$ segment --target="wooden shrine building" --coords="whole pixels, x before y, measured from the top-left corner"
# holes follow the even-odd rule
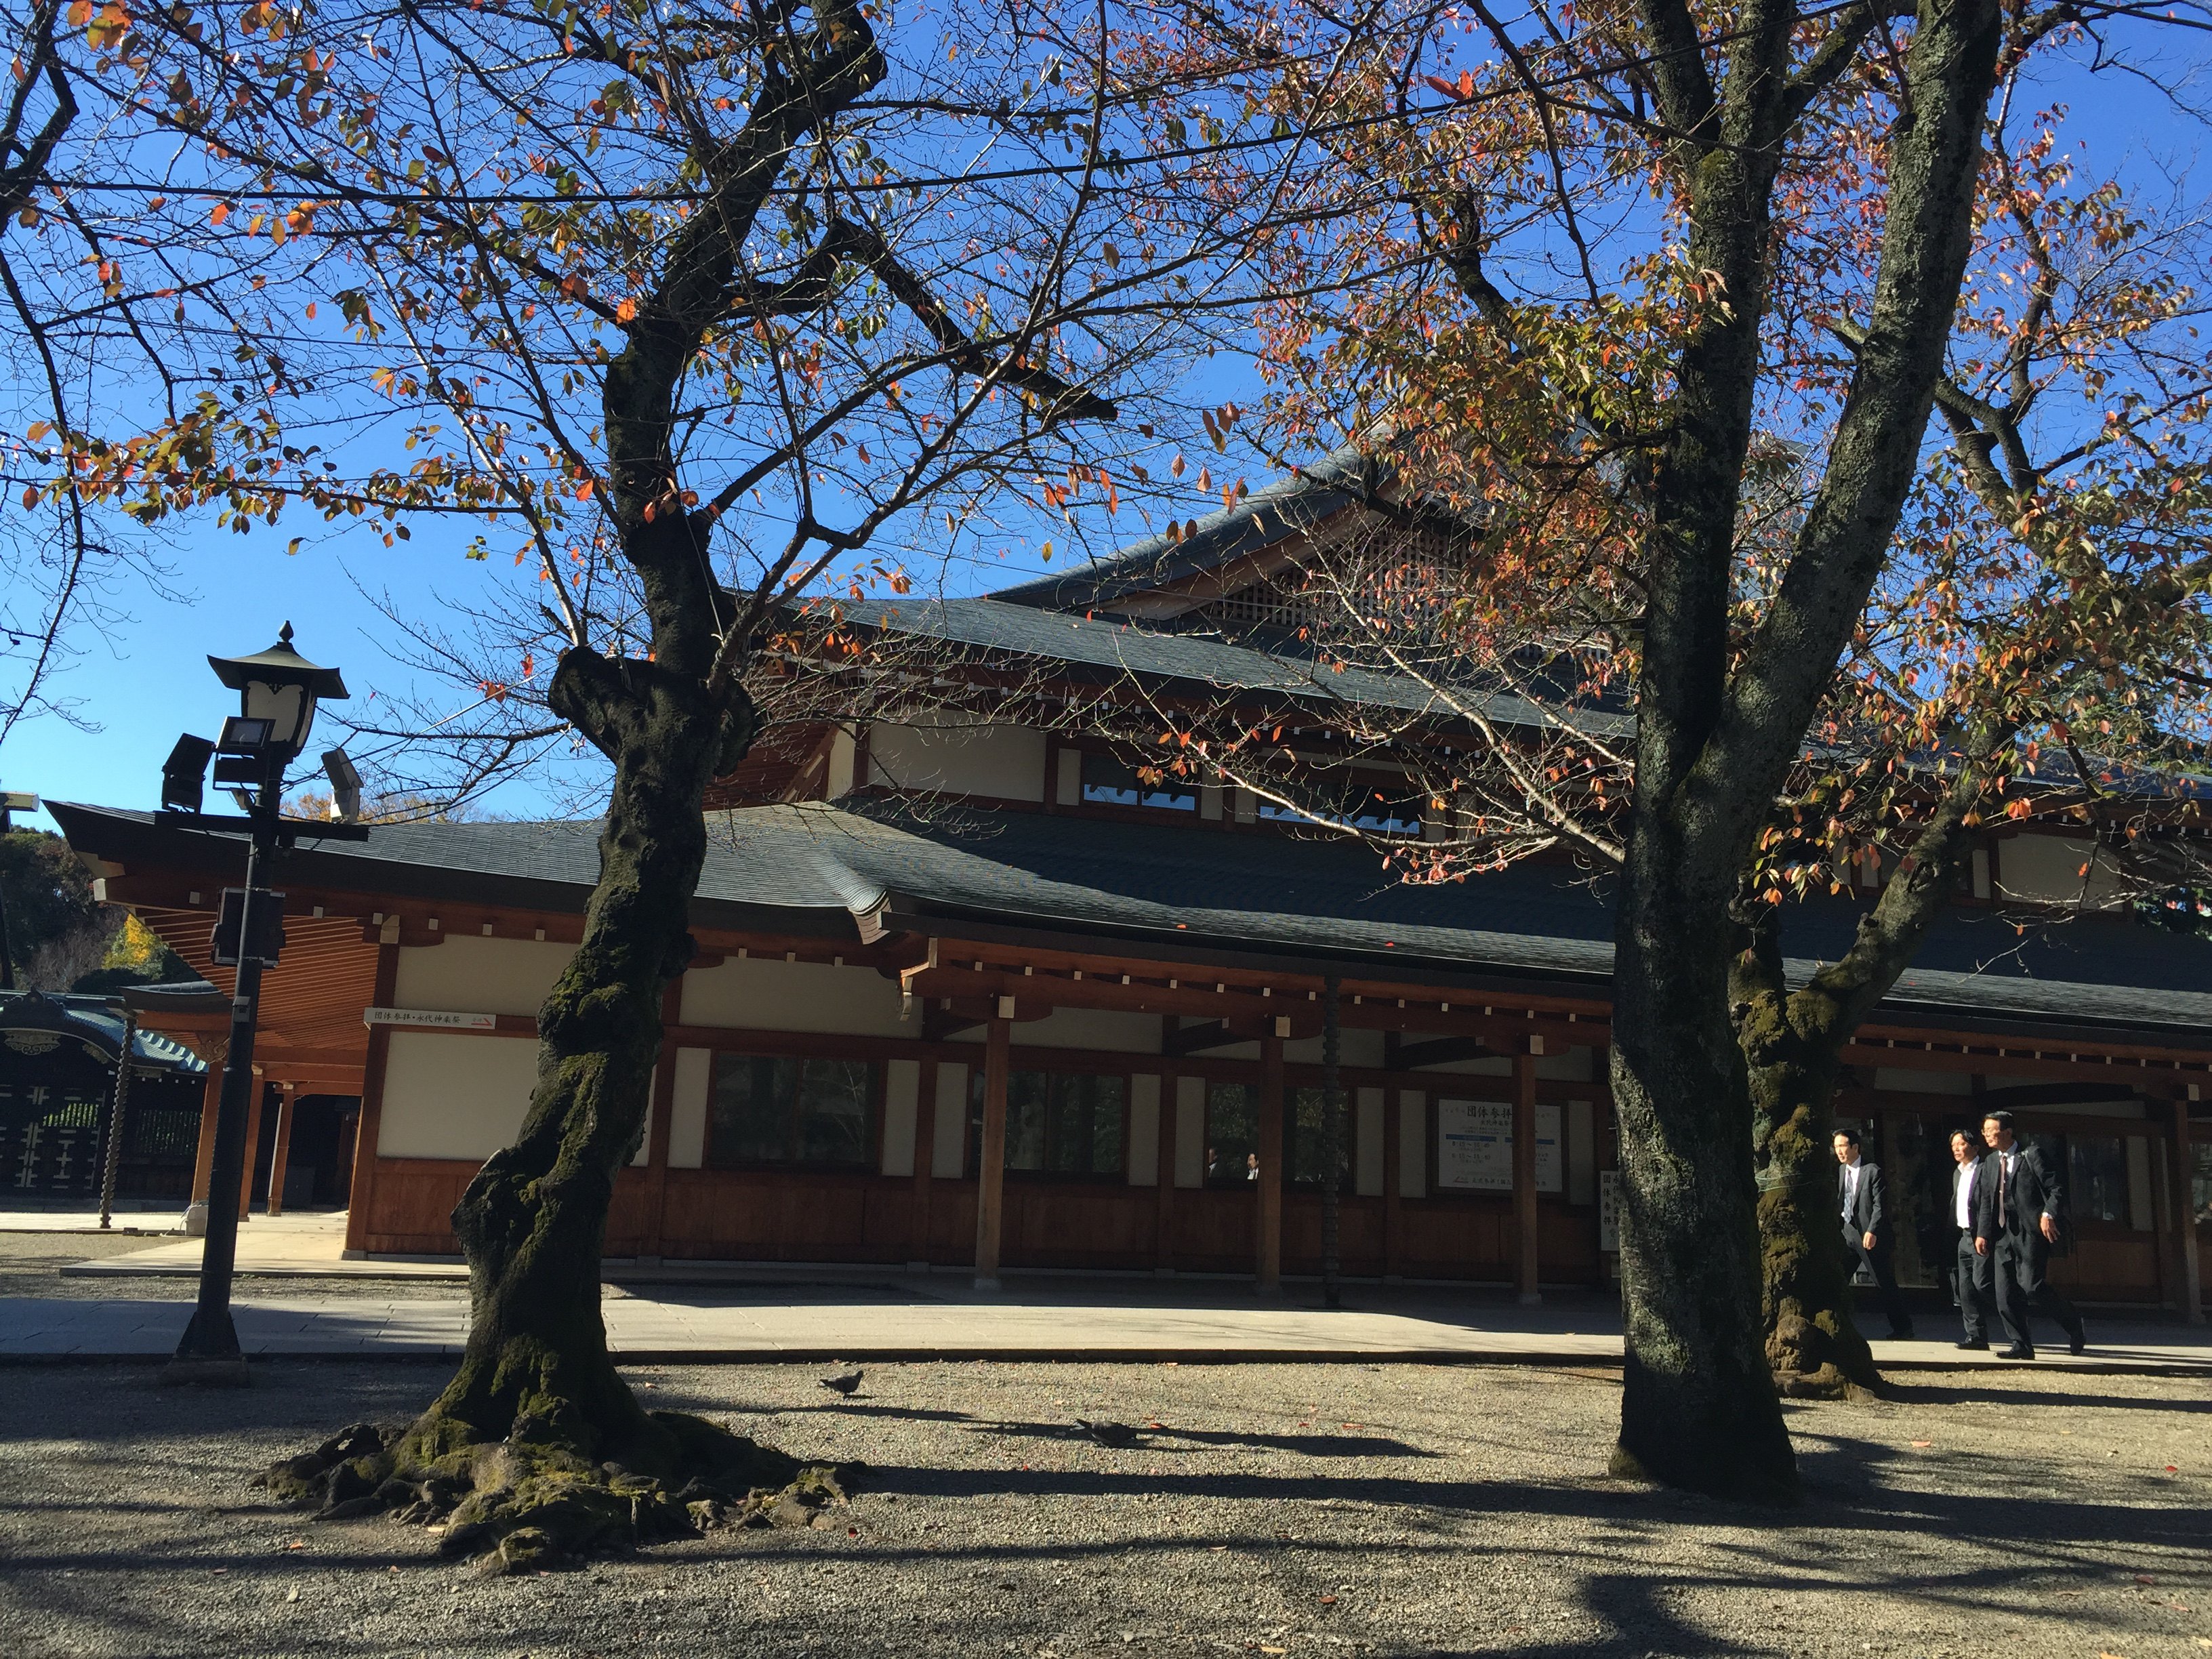
[[[717,809],[691,922],[702,954],[671,989],[647,1139],[618,1184],[606,1248],[611,1256],[1164,1272],[1253,1275],[1261,1284],[1319,1271],[1322,1000],[1338,981],[1350,1167],[1341,1206],[1346,1273],[1544,1286],[1606,1280],[1617,1146],[1606,1083],[1613,920],[1585,872],[1535,861],[1441,885],[1395,885],[1367,848],[1304,835],[1232,785],[1139,780],[1114,742],[1031,719],[1012,697],[994,719],[834,726],[787,766],[781,800]],[[1841,1113],[1863,1122],[1908,1209],[1899,1263],[1906,1279],[1931,1284],[1947,1250],[1948,1132],[2002,1103],[2067,1159],[2081,1243],[2053,1275],[2084,1300],[2200,1310],[2212,1147],[2212,939],[2146,925],[2075,877],[2099,849],[2046,829],[2004,824],[1975,855],[1972,882],[1849,1049]],[[534,1012],[574,946],[598,862],[590,822],[379,825],[366,843],[301,846],[280,866],[289,944],[267,983],[259,1059],[268,1081],[360,1097],[346,1243],[367,1255],[453,1252],[449,1212],[477,1168],[519,1125],[534,1074]],[[1118,560],[988,598],[873,606],[882,626],[950,639],[1030,689],[1119,677],[1146,691],[1268,701],[1408,695],[1368,675],[1313,686],[1231,626],[1243,593],[1352,507],[1318,474]],[[112,901],[127,904],[220,988],[206,945],[216,903],[243,867],[236,841],[158,827],[146,813],[54,803],[52,812]],[[1856,892],[1790,908],[1784,953],[1802,966],[1841,951],[1867,899]]]

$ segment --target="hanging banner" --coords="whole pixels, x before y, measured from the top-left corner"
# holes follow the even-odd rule
[[[1507,1103],[1439,1099],[1437,1103],[1438,1127],[1437,1187],[1448,1190],[1508,1193],[1512,1190],[1513,1108]],[[1538,1102],[1535,1105],[1537,1192],[1558,1194],[1565,1191],[1561,1107],[1558,1103]]]

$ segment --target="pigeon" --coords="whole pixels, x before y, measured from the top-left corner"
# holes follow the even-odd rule
[[[1099,1444],[1113,1449],[1127,1449],[1136,1444],[1139,1437],[1139,1431],[1127,1425],[1111,1421],[1092,1421],[1079,1419],[1077,1424],[1087,1435]]]
[[[865,1373],[858,1369],[843,1375],[817,1379],[821,1386],[849,1398],[858,1391]]]

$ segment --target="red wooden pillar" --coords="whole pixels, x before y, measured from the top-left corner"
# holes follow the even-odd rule
[[[391,1030],[380,1025],[369,1029],[360,1110],[357,1120],[353,1177],[349,1188],[345,1253],[356,1260],[366,1253],[372,1218],[381,1109]],[[380,935],[374,993],[374,1006],[390,1006],[395,996],[398,952],[398,917],[390,917]]]
[[[203,1106],[190,1202],[204,1205],[210,1194],[217,1115],[224,1064],[224,1044],[212,1044],[206,1057],[209,1069],[204,1093]]]
[[[238,1216],[241,1223],[250,1218],[251,1199],[267,1083],[257,1070],[252,1083],[248,1122],[240,1182]]]
[[[1280,1292],[1285,1146],[1285,1079],[1282,1038],[1272,1033],[1261,1038],[1261,1078],[1258,1134],[1259,1174],[1256,1210],[1255,1287],[1259,1295],[1271,1296]]]
[[[282,1214],[283,1197],[289,1162],[289,1144],[298,1102],[297,1085],[289,1081],[279,1084],[278,1115],[266,1212],[271,1218]]]
[[[1383,1126],[1383,1269],[1386,1280],[1402,1276],[1402,1092],[1394,1077],[1384,1089]]]
[[[1011,1019],[1002,1017],[988,1020],[986,1046],[983,1113],[977,1175],[977,1206],[975,1284],[977,1290],[995,1291],[1000,1287],[1006,1105],[1009,1070]]]
[[[1156,1152],[1157,1183],[1155,1198],[1156,1272],[1162,1274],[1174,1273],[1174,1210],[1180,1115],[1180,1076],[1170,1068],[1160,1074],[1160,1122]]]
[[[678,1046],[668,1029],[680,1024],[683,979],[681,975],[664,988],[662,1013],[664,1034],[659,1050],[648,1110],[647,1143],[638,1255],[655,1261],[662,1255],[665,1233],[665,1209],[672,1122],[672,1104]]]
[[[2171,1202],[2177,1226],[2179,1251],[2177,1297],[2183,1322],[2197,1326],[2205,1322],[2200,1249],[2193,1206],[2191,1127],[2190,1121],[2190,1101],[2185,1091],[2171,1102],[2172,1115]]]
[[[1527,1039],[1513,1058],[1514,1095],[1512,1176],[1516,1230],[1515,1264],[1518,1300],[1522,1305],[1539,1305],[1539,1216],[1536,1187],[1536,1073],[1534,1049],[1540,1045],[1540,1037]]]
[[[930,1208],[933,1174],[939,1064],[933,1058],[920,1061],[915,1114],[914,1158],[908,1256],[908,1267],[927,1267],[930,1257]]]

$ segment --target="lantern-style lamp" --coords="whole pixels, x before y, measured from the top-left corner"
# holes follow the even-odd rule
[[[319,701],[349,699],[339,670],[316,665],[298,653],[292,646],[293,629],[287,621],[276,644],[254,655],[229,659],[210,656],[210,665],[225,686],[241,693],[241,714],[226,722],[221,749],[228,752],[256,752],[280,764],[297,756],[306,744]]]

